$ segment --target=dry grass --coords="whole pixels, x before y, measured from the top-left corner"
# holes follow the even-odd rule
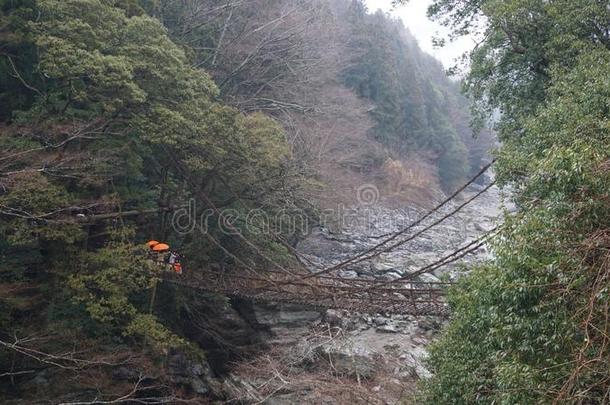
[[[427,205],[439,197],[440,189],[439,180],[436,167],[418,156],[404,159],[388,159],[385,163],[382,168],[384,176],[382,180],[385,186],[384,189],[388,203],[393,204],[399,204],[407,202],[422,205]]]
[[[328,404],[378,404],[399,403],[414,392],[415,386],[414,382],[397,379],[393,372],[393,362],[374,361],[374,373],[368,378],[352,373],[346,375],[345,371],[336,368],[333,356],[319,349],[326,346],[336,344],[344,344],[344,337],[340,329],[327,327],[313,330],[307,338],[307,344],[300,350],[294,346],[274,348],[255,358],[235,364],[232,373],[236,380],[248,382],[234,389],[232,399],[227,403],[242,403],[257,404],[264,403],[272,398],[297,403]]]
[[[605,403],[610,403],[610,373],[608,367],[610,360],[610,301],[608,297],[608,287],[610,283],[610,229],[604,229],[596,232],[589,236],[578,248],[575,253],[582,257],[582,267],[590,270],[586,276],[587,282],[577,287],[564,292],[575,304],[574,322],[581,325],[581,330],[584,337],[581,347],[575,350],[572,371],[559,391],[555,395],[554,404],[571,403],[592,403],[590,398]]]

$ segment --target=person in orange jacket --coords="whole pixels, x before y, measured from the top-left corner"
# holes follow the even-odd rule
[[[174,269],[175,273],[181,275],[182,273],[182,266],[180,262],[176,262],[174,265]]]

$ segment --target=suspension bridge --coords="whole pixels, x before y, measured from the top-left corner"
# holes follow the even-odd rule
[[[297,304],[308,307],[324,309],[343,309],[363,313],[385,313],[445,316],[449,314],[448,308],[443,298],[445,290],[449,283],[433,282],[406,282],[394,283],[390,286],[384,285],[382,281],[355,279],[347,279],[331,277],[323,278],[311,278],[300,281],[296,281],[291,277],[274,273],[261,277],[230,273],[222,273],[211,271],[191,272],[184,277],[169,275],[164,277],[164,281],[183,287],[245,299],[255,302],[276,302]]]
[[[264,258],[272,269],[264,271],[257,271],[226,250],[210,234],[205,235],[239,264],[235,269],[224,271],[215,271],[208,269],[187,272],[182,276],[166,274],[162,280],[182,287],[260,302],[292,303],[315,308],[330,309],[342,309],[363,313],[383,313],[406,314],[417,316],[449,316],[449,308],[445,299],[446,289],[452,283],[413,281],[420,275],[432,272],[475,252],[484,245],[497,230],[493,229],[454,251],[423,267],[394,280],[383,280],[339,277],[335,275],[339,270],[376,257],[410,241],[458,212],[493,186],[493,182],[426,226],[425,221],[451,202],[491,166],[493,161],[456,192],[408,226],[394,233],[385,235],[381,242],[332,266],[314,271],[306,268],[295,271],[286,269],[265,255],[239,232],[235,233]]]

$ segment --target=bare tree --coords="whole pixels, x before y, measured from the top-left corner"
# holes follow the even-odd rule
[[[74,391],[62,398],[37,398],[37,401],[65,405],[112,404],[151,404],[197,403],[197,401],[182,398],[174,394],[169,385],[164,384],[161,379],[143,371],[134,371],[143,366],[146,361],[131,351],[118,351],[102,354],[87,349],[73,348],[65,351],[51,352],[44,349],[47,345],[58,346],[55,336],[39,336],[19,337],[15,334],[11,340],[0,340],[0,350],[13,355],[13,359],[5,370],[0,369],[0,379],[9,378],[14,386],[17,378],[31,378],[45,370],[47,375],[55,376],[63,382],[67,379],[83,383],[87,381],[106,382],[97,388],[95,396],[90,394],[92,385],[80,392],[75,384]],[[126,382],[113,382],[107,374],[121,367],[130,367],[135,375]],[[103,388],[108,392],[102,393]]]

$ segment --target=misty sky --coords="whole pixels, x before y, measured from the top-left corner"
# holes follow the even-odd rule
[[[466,51],[472,49],[474,42],[471,38],[464,38],[452,43],[448,43],[444,48],[438,49],[434,49],[432,45],[432,37],[437,36],[446,37],[447,29],[430,20],[426,16],[426,9],[433,0],[412,0],[406,5],[397,7],[392,10],[391,0],[366,0],[366,4],[371,12],[381,9],[385,11],[390,11],[393,16],[400,17],[412,33],[417,39],[421,48],[430,54],[434,55],[437,59],[441,60],[446,68],[454,65],[454,60]]]

